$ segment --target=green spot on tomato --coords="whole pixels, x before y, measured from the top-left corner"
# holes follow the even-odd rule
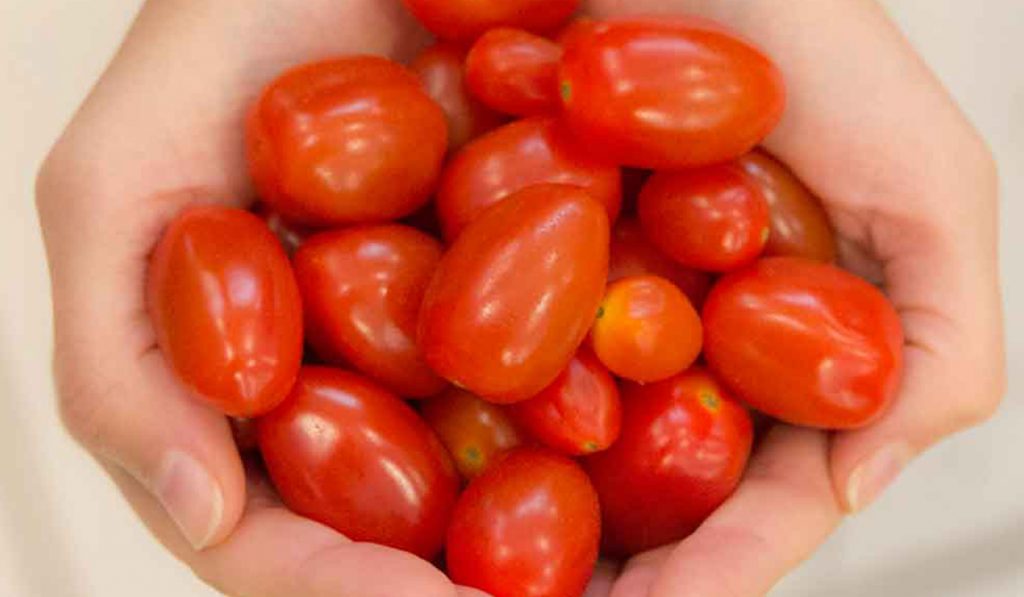
[[[560,84],[560,95],[564,103],[568,103],[572,97],[572,86],[570,82],[566,80],[562,80]]]
[[[465,449],[464,454],[466,460],[470,462],[475,464],[479,464],[482,460],[482,453],[476,446],[472,446]]]
[[[767,226],[762,229],[761,234],[761,242],[764,243],[769,239],[770,233],[770,227],[767,227]]]
[[[604,315],[605,314],[605,310],[603,305],[600,305],[597,311],[596,317],[597,319],[601,319]]]
[[[599,447],[596,441],[587,441],[583,444],[582,448],[585,453],[592,453],[598,450]]]
[[[706,390],[699,393],[699,400],[706,409],[712,412],[717,412],[720,408],[721,403],[719,398],[711,392]]]

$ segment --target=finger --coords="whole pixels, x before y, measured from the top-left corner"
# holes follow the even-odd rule
[[[583,597],[609,597],[612,588],[619,574],[619,565],[615,562],[604,559],[599,559],[596,565],[592,576],[584,593]]]

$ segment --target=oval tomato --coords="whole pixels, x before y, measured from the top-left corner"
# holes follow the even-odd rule
[[[447,129],[443,112],[424,91],[415,74],[383,58],[351,57],[298,66],[282,75],[266,88],[251,110],[247,124],[247,150],[251,174],[260,197],[275,210],[291,220],[310,225],[326,225],[394,219],[412,213],[429,199],[446,151]]]
[[[582,594],[592,574],[598,553],[600,528],[600,515],[597,497],[585,473],[571,460],[548,451],[532,448],[520,448],[507,454],[482,475],[471,483],[458,501],[448,534],[447,553],[448,572],[455,582],[484,590],[495,597],[578,597]]]
[[[659,276],[668,280],[681,289],[697,310],[702,305],[711,284],[710,278],[706,273],[688,268],[671,259],[654,246],[645,235],[638,221],[632,218],[622,218],[613,228],[611,240],[608,282],[613,282],[626,277],[649,274]]]
[[[602,363],[618,376],[640,382],[656,381],[681,372],[695,361],[701,350],[702,334],[700,318],[682,291],[666,279],[651,274],[623,278],[609,285],[591,330],[591,341],[595,353]]]
[[[712,290],[704,307],[705,358],[720,380],[741,399],[762,412],[792,424],[831,429],[846,429],[867,425],[883,413],[897,390],[902,370],[902,332],[899,317],[889,300],[871,284],[834,266],[801,258],[765,258],[751,267],[724,277]]]
[[[545,183],[573,184],[585,189],[606,208],[610,221],[614,222],[621,208],[621,183],[619,169],[593,160],[567,140],[552,118],[530,118],[503,126],[471,142],[452,158],[444,171],[436,199],[438,213],[446,240],[453,241],[469,223],[487,208],[514,192],[536,184]]]
[[[692,18],[659,17],[655,19],[625,19],[604,21],[577,30],[566,42],[560,73],[560,87],[566,120],[571,130],[582,140],[621,165],[663,169],[686,168],[728,160],[747,152],[771,131],[782,115],[785,101],[782,78],[777,68],[758,50],[710,22]]]
[[[719,272],[733,270],[751,262],[762,252],[770,233],[768,205],[758,186],[734,164],[724,164],[686,171],[657,173],[651,177],[641,192],[638,204],[638,213],[641,224],[651,242],[679,263],[696,269]]]
[[[643,385],[628,383],[623,388],[624,419],[620,438],[610,449],[586,458],[584,465],[599,495],[603,522],[602,535],[605,550],[614,555],[630,555],[683,539],[699,526],[736,488],[745,469],[753,439],[752,424],[747,411],[726,393],[705,370],[694,368],[661,382]]]
[[[513,417],[532,437],[552,448],[570,455],[588,454],[608,448],[618,436],[621,423],[621,407],[618,389],[614,379],[605,367],[587,351],[581,349],[557,378],[547,387],[534,397],[509,407]]]
[[[402,549],[429,559],[440,551],[459,487],[459,480],[442,445],[415,412],[397,397],[356,374],[324,367],[304,367],[288,399],[278,408],[261,418],[258,425],[259,444],[269,475],[286,505],[296,512],[327,525],[355,541],[368,541]]]
[[[558,67],[562,52],[559,45],[545,38],[522,30],[507,28],[491,29],[478,38],[467,55],[465,67],[467,85],[474,95],[491,108],[503,113],[524,116],[555,112],[560,106],[558,91]]]
[[[318,355],[328,363],[341,365],[348,363],[400,395],[407,397],[426,397],[440,392],[447,384],[425,364],[416,342],[417,317],[424,293],[441,258],[442,248],[438,241],[415,229],[399,225],[379,225],[349,228],[320,234],[309,239],[294,256],[294,270],[305,308],[306,336]]]
[[[763,151],[756,150],[739,158],[737,162],[761,189],[769,207],[771,232],[763,253],[768,256],[790,256],[807,258],[829,263],[835,260],[837,249],[833,231],[827,215],[821,203],[799,179],[784,165]]]
[[[535,32],[553,31],[569,18],[579,5],[580,0],[490,0],[483,2],[479,0],[402,0],[410,12],[431,32],[443,39],[471,41],[490,29],[503,26],[520,28]]]
[[[419,340],[428,364],[442,376],[492,402],[509,403],[528,399],[552,382],[567,364],[585,336],[601,298],[607,271],[609,232],[605,209],[580,188],[564,185],[537,185],[523,190],[491,207],[467,228],[443,258],[424,300],[419,319]]]
[[[410,68],[419,75],[428,95],[440,105],[446,116],[448,127],[448,143],[449,151],[454,151],[472,139],[498,126],[502,121],[502,117],[483,104],[471,95],[465,81],[464,72],[465,51],[453,45],[442,43],[437,43],[423,50],[410,64]]]
[[[525,438],[504,408],[485,401],[469,392],[455,388],[450,388],[439,396],[424,401],[421,405],[422,416],[435,431],[451,455],[461,475],[468,480],[476,477],[489,467],[500,454],[523,443]]]
[[[299,368],[302,351],[302,305],[288,259],[277,239],[257,216],[243,210],[221,207],[193,207],[182,212],[167,228],[151,256],[147,285],[148,309],[160,349],[179,378],[198,395],[224,413],[244,418],[271,410],[286,397]]]

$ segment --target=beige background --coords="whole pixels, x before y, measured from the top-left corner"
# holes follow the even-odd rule
[[[0,0],[0,206],[0,264],[4,288],[0,300],[0,595],[41,597],[213,595],[152,541],[93,462],[69,441],[56,420],[49,372],[50,321],[45,268],[32,200],[32,180],[38,163],[115,48],[139,4],[138,0]],[[990,142],[1000,162],[1003,186],[1002,255],[1009,335],[1010,391],[1000,415],[990,425],[962,434],[921,459],[872,510],[849,521],[814,558],[772,593],[779,597],[883,597],[1024,596],[1024,378],[1019,373],[1024,367],[1024,245],[1020,228],[1024,223],[1024,2],[1018,0],[890,0],[892,13]]]

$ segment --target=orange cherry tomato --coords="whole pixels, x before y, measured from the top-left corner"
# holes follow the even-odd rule
[[[459,487],[459,479],[443,446],[416,413],[399,398],[356,374],[325,367],[304,367],[285,403],[259,420],[258,427],[259,444],[269,475],[286,505],[293,511],[327,525],[355,541],[368,541],[402,549],[429,559],[440,551]]]
[[[699,309],[703,303],[711,284],[710,277],[706,273],[683,266],[665,255],[648,240],[637,220],[633,218],[621,218],[612,230],[608,282],[613,282],[626,277],[647,274],[656,275],[666,279],[678,286],[686,295],[695,309]]]
[[[651,177],[641,192],[638,205],[640,223],[651,242],[679,263],[695,269],[720,272],[733,270],[748,264],[760,255],[769,237],[770,229],[768,205],[759,187],[743,171],[732,163],[685,171],[658,173]]]
[[[769,206],[771,232],[764,250],[765,256],[787,256],[802,257],[829,263],[835,261],[837,250],[833,231],[828,217],[819,199],[783,164],[762,150],[755,150],[739,158],[736,163],[758,184]]]
[[[663,169],[688,168],[732,159],[748,151],[769,133],[782,116],[785,98],[781,73],[763,53],[713,23],[693,18],[661,17],[648,19],[615,19],[579,28],[566,40],[560,74],[560,89],[564,107],[564,117],[571,130],[589,146],[622,165]]]
[[[502,117],[483,104],[471,95],[466,85],[464,74],[465,51],[454,45],[443,43],[437,43],[423,50],[410,64],[410,68],[419,75],[428,95],[440,105],[446,116],[448,127],[448,143],[449,151],[457,150],[470,140],[502,124]]]
[[[198,395],[224,413],[239,417],[257,416],[273,408],[285,398],[297,374],[302,354],[302,305],[285,251],[263,221],[247,211],[222,207],[193,207],[182,212],[168,227],[154,250],[149,266],[147,295],[148,309],[160,349],[179,378]]]
[[[427,201],[437,179],[446,150],[447,128],[443,112],[423,89],[415,75],[399,65],[382,58],[359,56],[302,65],[283,74],[266,88],[250,112],[247,124],[247,149],[251,174],[260,197],[272,208],[294,222],[320,226],[394,219],[410,214]]]
[[[706,337],[705,358],[717,377],[742,400],[766,414],[792,424],[831,429],[845,429],[867,426],[885,411],[897,391],[902,371],[902,330],[898,314],[887,298],[873,285],[837,267],[801,258],[774,257],[760,260],[754,265],[722,278],[711,291],[703,310]]]
[[[533,398],[510,406],[511,415],[532,437],[552,448],[570,455],[588,454],[608,448],[618,436],[621,423],[621,405],[615,380],[600,362],[586,350],[580,350],[555,381]]]
[[[651,274],[623,278],[609,285],[591,330],[591,340],[595,354],[606,367],[618,376],[640,382],[647,382],[661,380],[683,371],[695,361],[701,350],[702,336],[701,321],[696,311],[679,288],[666,279]]]
[[[453,40],[470,41],[496,27],[514,27],[542,33],[555,30],[570,17],[579,5],[580,0],[471,0],[402,0],[410,12],[430,31],[440,38]]]
[[[573,461],[549,451],[535,448],[519,448],[507,454],[471,483],[458,501],[448,533],[447,552],[448,571],[454,582],[486,591],[494,597],[581,597],[592,574],[599,548],[600,516],[597,496],[585,473]]]
[[[552,113],[561,108],[558,92],[558,67],[562,52],[561,47],[551,40],[522,30],[507,28],[491,29],[478,38],[467,55],[465,68],[467,85],[474,95],[491,108],[503,113],[523,116]]]
[[[599,495],[603,521],[602,536],[605,551],[614,555],[631,555],[683,539],[695,530],[736,488],[746,467],[753,439],[753,428],[747,411],[724,391],[712,376],[700,368],[693,368],[666,380],[644,385],[628,383],[623,386],[624,419],[620,438],[611,448],[586,458],[584,465]]]
[[[599,304],[607,273],[609,234],[606,211],[581,188],[565,185],[536,185],[516,193],[490,208],[468,227],[445,255],[425,296],[419,319],[419,342],[428,364],[446,379],[495,403],[512,403],[530,398],[552,382],[567,364],[583,340]]]
[[[329,364],[350,364],[403,397],[422,397],[438,394],[447,384],[426,365],[416,342],[417,317],[423,296],[441,258],[442,248],[438,241],[415,229],[400,225],[375,225],[350,228],[318,234],[307,240],[294,257],[294,268],[305,308],[306,336],[318,355]]]
[[[610,221],[614,222],[621,208],[621,181],[618,167],[595,161],[568,140],[552,118],[534,117],[505,125],[469,143],[451,159],[443,174],[436,200],[438,213],[446,241],[452,242],[469,223],[487,208],[514,192],[535,184],[546,183],[572,184],[584,188],[599,202],[605,206]]]
[[[463,478],[470,480],[476,477],[489,467],[500,454],[524,443],[524,436],[507,412],[501,407],[485,401],[469,392],[455,388],[450,388],[438,396],[424,401],[421,405],[421,415],[434,430],[448,450]]]

